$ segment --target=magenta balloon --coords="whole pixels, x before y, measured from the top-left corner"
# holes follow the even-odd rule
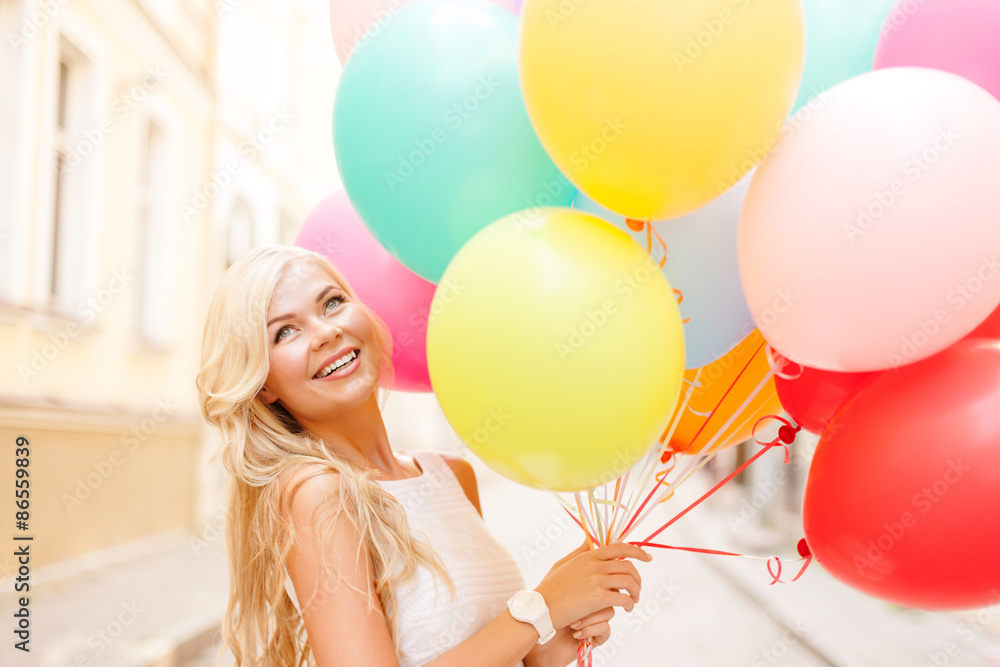
[[[413,273],[399,262],[380,245],[360,219],[350,203],[345,192],[341,190],[324,198],[307,217],[295,241],[295,245],[324,254],[340,270],[360,299],[374,310],[390,328],[393,340],[393,363],[395,374],[393,389],[410,392],[432,392],[427,364],[426,339],[428,315],[436,286]]]
[[[875,68],[915,66],[939,69],[961,76],[983,87],[1000,100],[1000,2],[993,0],[902,0],[893,7],[876,50]]]

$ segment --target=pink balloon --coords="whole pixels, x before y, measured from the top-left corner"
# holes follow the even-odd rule
[[[426,357],[426,338],[428,315],[436,286],[413,273],[388,253],[375,239],[354,210],[345,192],[341,190],[324,198],[307,217],[295,241],[295,245],[324,254],[341,271],[362,302],[370,306],[389,326],[393,339],[393,365],[395,373],[393,389],[411,392],[432,392]]]
[[[890,68],[859,75],[832,88],[819,108],[801,110],[790,121],[773,153],[761,164],[750,185],[741,214],[737,240],[740,272],[750,311],[764,337],[785,356],[808,366],[829,371],[866,372],[912,363],[944,349],[975,329],[1000,303],[1000,195],[1000,101],[961,77],[928,68]]]
[[[894,7],[885,25],[875,56],[875,68],[917,66],[939,69],[959,75],[981,86],[1000,100],[1000,3],[995,0],[922,0],[918,3],[913,0],[900,0]]]
[[[413,0],[329,0],[329,14],[332,36],[340,64],[344,65],[355,48],[364,48],[390,22],[397,11]],[[488,0],[493,4],[497,5],[516,14],[520,3],[515,0]],[[486,0],[468,0],[472,2],[481,2]]]

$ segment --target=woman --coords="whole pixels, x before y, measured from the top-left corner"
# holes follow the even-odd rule
[[[357,297],[339,272],[321,255],[291,246],[253,249],[228,270],[214,296],[205,327],[201,369],[196,379],[205,418],[222,431],[222,460],[232,483],[227,533],[231,584],[223,634],[239,665],[395,666],[400,665],[535,667],[573,662],[580,638],[606,642],[615,605],[631,610],[639,596],[640,578],[635,566],[624,558],[651,558],[637,547],[621,544],[589,551],[585,545],[555,564],[533,593],[526,593],[514,558],[486,530],[480,515],[474,473],[463,459],[430,453],[409,456],[392,452],[375,390],[391,385],[391,338],[384,323]]]

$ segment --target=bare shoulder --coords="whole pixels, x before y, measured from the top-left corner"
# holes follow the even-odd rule
[[[470,502],[476,509],[479,514],[482,515],[478,492],[478,486],[474,470],[470,463],[463,458],[453,453],[439,452],[439,456],[446,462],[453,472],[458,480]]]
[[[297,522],[311,520],[317,508],[323,505],[337,507],[340,503],[340,490],[341,480],[338,472],[318,466],[312,466],[289,473],[282,490],[283,496],[283,505],[290,508],[293,521]]]

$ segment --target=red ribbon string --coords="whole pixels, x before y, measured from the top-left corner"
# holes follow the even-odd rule
[[[801,427],[792,424],[780,416],[769,415],[759,418],[753,427],[752,438],[763,448],[755,454],[733,472],[707,492],[653,533],[641,543],[646,544],[694,508],[721,488],[773,447],[779,446],[785,449],[785,463],[788,463],[790,455],[787,445],[794,440],[795,435]],[[775,419],[784,423],[785,427],[779,430],[779,437],[769,443],[761,443],[756,437],[756,431],[761,422],[767,419]],[[786,444],[785,439],[790,436],[790,440]]]
[[[763,349],[765,344],[762,343],[750,358],[730,385],[719,400],[717,404],[712,410],[709,415],[692,438],[690,443],[693,445],[715,415],[726,398],[739,381],[742,376],[747,370],[755,357]],[[652,489],[639,507],[626,526],[624,532],[628,531],[658,490],[658,486]],[[757,458],[755,456],[729,478],[720,483],[719,487],[736,474],[741,471],[753,461]],[[660,442],[666,439],[667,430],[661,435]],[[708,495],[714,492],[718,487],[715,488]],[[753,429],[756,430],[756,423]],[[762,420],[758,420],[758,423]]]
[[[802,557],[793,562],[804,562],[797,575],[788,582],[781,581],[782,567],[782,559],[776,556],[772,556],[766,559],[766,568],[772,579],[769,585],[794,582],[800,578],[812,561],[812,555],[809,551],[804,539],[800,539],[798,547],[798,551]],[[748,558],[758,558],[743,554],[710,549],[676,546],[650,542],[629,542],[641,548],[646,547],[659,548],[673,550],[678,550],[695,553],[711,555],[730,556]]]

